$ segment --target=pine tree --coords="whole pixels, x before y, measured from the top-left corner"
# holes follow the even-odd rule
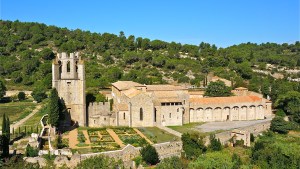
[[[55,126],[56,127],[58,126],[59,118],[59,99],[57,90],[54,87],[51,91],[50,95],[49,112],[49,122],[51,126]]]

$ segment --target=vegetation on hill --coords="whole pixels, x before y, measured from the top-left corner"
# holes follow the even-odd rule
[[[71,30],[43,24],[14,21],[0,21],[0,31],[2,36],[0,38],[0,74],[6,81],[6,86],[10,89],[29,89],[36,88],[40,91],[51,88],[51,61],[55,56],[55,52],[72,52],[79,51],[85,60],[86,70],[87,88],[109,87],[110,83],[119,80],[131,80],[145,84],[168,83],[172,82],[179,83],[187,83],[197,86],[201,86],[208,72],[214,72],[214,74],[234,82],[232,87],[242,86],[247,87],[251,90],[263,93],[266,97],[268,95],[275,100],[280,95],[292,90],[299,91],[299,84],[295,82],[289,82],[285,79],[281,80],[275,79],[271,75],[267,75],[255,72],[252,70],[266,70],[266,64],[272,64],[276,66],[267,71],[273,73],[278,72],[280,67],[294,68],[300,65],[300,44],[298,41],[293,44],[289,44],[285,43],[281,44],[269,43],[260,44],[250,43],[245,43],[224,48],[218,48],[214,45],[202,42],[198,45],[194,45],[182,44],[174,42],[166,42],[159,40],[151,40],[147,38],[137,37],[131,35],[127,36],[121,31],[119,35],[107,33],[94,33],[77,29]],[[289,75],[281,71],[286,78],[291,76],[299,78],[299,74]]]

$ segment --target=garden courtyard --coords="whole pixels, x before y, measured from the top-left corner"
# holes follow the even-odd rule
[[[127,127],[122,127],[100,128],[79,127],[79,128],[73,130],[63,134],[63,138],[68,144],[69,148],[71,148],[73,152],[77,152],[81,154],[88,153],[93,153],[107,151],[122,149],[124,147],[128,144],[130,144],[136,147],[140,147],[146,144],[152,144],[170,141],[177,141],[181,139],[156,127],[131,128]]]

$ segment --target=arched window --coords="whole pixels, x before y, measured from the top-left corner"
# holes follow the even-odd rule
[[[123,119],[125,119],[125,111],[123,114]]]
[[[62,68],[62,64],[61,61],[58,61],[59,67],[59,79],[61,79]]]
[[[78,72],[78,61],[76,61],[76,67],[75,65],[76,69],[76,72]]]
[[[70,61],[68,61],[67,64],[67,72],[70,72],[70,66],[71,68],[70,64]]]
[[[140,121],[143,121],[143,110],[144,109],[140,108]]]

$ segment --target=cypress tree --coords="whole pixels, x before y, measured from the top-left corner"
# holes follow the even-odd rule
[[[59,118],[59,99],[57,90],[54,87],[51,91],[50,95],[49,112],[49,122],[51,126],[56,126],[56,127],[58,126]]]
[[[3,114],[2,131],[2,157],[6,158],[7,157],[9,156],[9,149],[10,133],[10,125],[9,118],[7,118],[5,114]]]

